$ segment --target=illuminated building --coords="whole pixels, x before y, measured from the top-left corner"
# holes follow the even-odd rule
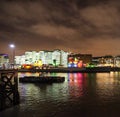
[[[120,67],[120,56],[116,56],[114,60],[114,66],[116,67]]]
[[[52,64],[56,66],[56,65],[60,65],[61,63],[61,54],[60,50],[57,50],[53,52],[52,57]]]
[[[15,56],[15,64],[21,65],[26,63],[25,59],[26,61],[25,56],[26,55],[21,55],[23,56]]]
[[[39,60],[38,55],[37,57],[37,52],[35,51],[27,51],[29,52],[25,52],[25,64],[32,64],[36,61]]]
[[[120,67],[120,56],[116,56],[114,61],[115,65],[115,67]]]
[[[105,56],[97,57],[93,57],[92,62],[93,63],[97,65],[95,66],[109,66],[113,67],[114,66],[114,62],[115,58],[113,56],[109,55]]]
[[[65,65],[63,66],[67,67],[68,61],[67,62],[68,54],[69,53],[62,51],[64,50],[61,50],[61,54],[60,58],[61,60],[59,61],[61,61],[60,65]]]
[[[88,64],[91,63],[92,59],[92,55],[90,54],[69,54],[68,57],[68,67],[81,67],[79,68],[84,67]]]
[[[0,54],[0,67],[3,68],[8,68],[9,62],[9,58],[7,54]]]
[[[120,56],[116,56],[114,57],[110,55],[106,55],[108,56],[94,57],[93,56],[92,63],[96,64],[96,66],[107,66],[116,67],[120,67]]]
[[[48,65],[58,66],[62,66],[67,67],[67,60],[68,52],[66,52],[62,50],[58,50],[50,51],[44,50],[42,51],[37,52],[35,51],[29,51],[25,52],[25,55],[19,56],[15,56],[15,63],[20,65],[25,64],[31,64],[36,66],[38,66],[36,65],[41,66],[41,64]]]
[[[25,55],[19,56],[15,56],[15,64],[19,65],[26,64],[32,64],[32,65],[41,67],[44,63],[44,65],[55,66],[72,67],[81,67],[79,68],[86,66],[86,67],[103,66],[120,67],[120,56],[116,56],[114,57],[110,55],[97,57],[92,57],[92,55],[90,54],[69,54],[69,53],[62,50],[57,49],[57,50],[50,51],[46,50],[38,51],[40,52],[33,51],[29,51],[25,52]],[[1,54],[0,57],[1,57],[0,60],[0,65],[4,63],[8,63],[9,59],[4,58],[4,55],[6,54]]]
[[[43,54],[41,59],[43,62],[43,64],[52,64],[52,53],[54,52],[50,51],[43,51]]]

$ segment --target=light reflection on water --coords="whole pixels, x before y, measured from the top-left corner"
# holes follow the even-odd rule
[[[100,73],[102,74],[97,74],[96,79],[96,87],[97,91],[96,92],[98,96],[99,94],[99,98],[100,97],[102,101],[109,102],[113,102],[119,100],[120,90],[120,81],[119,72],[112,72],[108,74],[104,74]]]
[[[65,78],[66,78],[64,83],[46,84],[24,84],[20,83],[20,91],[24,97],[33,97],[33,101],[35,97],[37,99],[40,101],[40,100],[45,101],[46,99],[50,101],[50,99],[55,100],[71,101],[76,101],[76,99],[80,99],[82,97],[88,96],[89,98],[93,98],[93,96],[97,97],[98,98],[108,99],[108,101],[113,98],[117,98],[113,96],[120,93],[119,92],[120,88],[119,84],[120,82],[119,76],[119,72],[116,73],[112,72],[110,73],[48,73],[45,75],[58,76],[65,76]],[[28,76],[32,76],[30,75],[37,76],[39,75],[39,73],[28,73],[22,74],[24,73],[19,73],[19,77],[27,75]],[[32,98],[31,99],[32,101]]]
[[[120,104],[119,106],[120,100],[120,73],[118,72],[113,72],[109,73],[49,73],[45,75],[60,76],[65,76],[65,82],[61,83],[45,84],[41,84],[23,83],[19,83],[19,89],[21,98],[21,103],[19,107],[19,113],[23,113],[25,112],[29,115],[27,116],[44,117],[60,117],[64,116],[75,117],[80,117],[78,116],[87,117],[116,117],[120,116],[120,111],[119,113]],[[25,75],[29,76],[32,75],[37,76],[40,74],[38,73],[19,73],[19,77],[25,76]],[[20,115],[18,116],[22,116],[24,115]]]

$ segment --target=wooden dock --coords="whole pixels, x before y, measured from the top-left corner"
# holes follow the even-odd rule
[[[7,109],[5,108],[10,107],[14,105],[19,104],[19,99],[18,84],[18,76],[16,71],[10,70],[12,71],[4,71],[0,72],[0,110]]]

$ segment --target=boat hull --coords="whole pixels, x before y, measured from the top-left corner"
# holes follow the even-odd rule
[[[50,76],[41,77],[29,76],[24,76],[26,77],[21,77],[19,78],[19,82],[30,83],[55,83],[64,82],[65,81],[65,77],[58,77],[60,76],[56,77]]]

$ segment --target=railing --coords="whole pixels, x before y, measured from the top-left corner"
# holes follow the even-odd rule
[[[0,110],[2,110],[6,108],[14,105],[19,104],[19,99],[18,84],[18,76],[16,71],[2,71],[0,74]]]

